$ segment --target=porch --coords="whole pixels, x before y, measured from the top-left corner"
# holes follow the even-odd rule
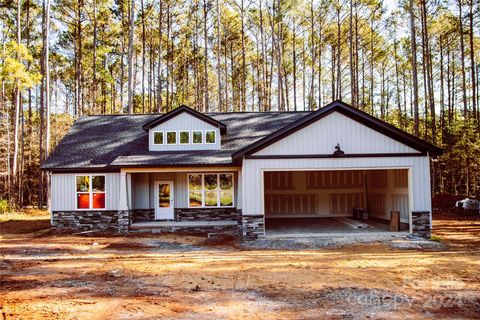
[[[239,176],[239,171],[235,169],[220,168],[207,171],[203,168],[178,168],[174,170],[150,168],[151,169],[125,169],[120,173],[126,177],[120,181],[125,181],[125,186],[121,186],[120,195],[125,195],[125,208],[130,214],[130,221],[129,230],[133,232],[199,232],[206,233],[210,232],[239,233],[241,224],[240,196],[238,192]]]

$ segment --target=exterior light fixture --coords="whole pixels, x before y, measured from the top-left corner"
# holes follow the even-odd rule
[[[333,152],[334,157],[341,157],[345,155],[345,152],[341,150],[339,143],[337,143],[336,147],[335,145],[335,149],[334,154]]]

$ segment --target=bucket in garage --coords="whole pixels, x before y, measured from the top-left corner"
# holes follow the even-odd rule
[[[364,219],[365,211],[366,210],[362,207],[354,207],[353,210],[353,218],[357,220],[361,220]]]

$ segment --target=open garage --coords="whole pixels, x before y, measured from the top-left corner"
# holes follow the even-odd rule
[[[441,149],[341,102],[334,102],[258,141],[231,156],[242,160],[241,180],[242,192],[242,213],[244,238],[251,239],[278,234],[308,236],[362,233],[380,233],[384,236],[409,234],[429,238],[431,226],[431,202],[430,159],[441,153]]]
[[[296,235],[318,233],[325,233],[329,234],[342,233],[408,231],[410,219],[409,214],[409,198],[408,169],[385,169],[381,170],[352,170],[264,171],[264,197],[265,229],[266,235]]]

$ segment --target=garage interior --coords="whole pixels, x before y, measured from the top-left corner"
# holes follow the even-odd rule
[[[352,233],[370,233],[404,231],[409,231],[409,206],[408,169],[384,169],[380,170],[342,170],[320,171],[264,171],[264,192],[265,232],[267,236],[286,235],[294,235]]]

